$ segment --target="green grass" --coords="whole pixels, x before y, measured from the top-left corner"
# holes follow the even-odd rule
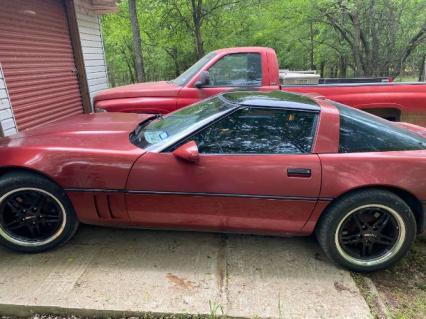
[[[418,238],[407,256],[392,268],[379,272],[367,275],[374,283],[388,309],[390,315],[390,319],[422,319],[426,318],[426,235]],[[374,298],[365,283],[365,275],[353,274],[354,279],[366,301],[369,305],[375,318],[380,318],[375,305]]]

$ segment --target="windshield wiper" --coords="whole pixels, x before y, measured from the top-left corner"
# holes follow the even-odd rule
[[[141,122],[140,122],[134,130],[130,132],[129,137],[131,143],[136,144],[140,143],[141,142],[139,138],[138,138],[140,132],[143,128],[154,120],[156,119],[160,119],[162,120],[164,118],[162,114],[154,114]]]

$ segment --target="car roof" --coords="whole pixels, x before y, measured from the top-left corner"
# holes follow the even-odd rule
[[[312,98],[303,95],[279,91],[268,92],[252,91],[234,91],[221,94],[221,96],[229,102],[235,104],[242,106],[269,107],[291,109],[310,111],[320,111],[320,105],[315,102]]]

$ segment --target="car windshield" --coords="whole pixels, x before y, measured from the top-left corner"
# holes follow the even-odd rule
[[[174,83],[180,86],[183,86],[187,84],[194,76],[197,73],[201,70],[201,68],[214,58],[216,54],[214,52],[210,52],[199,60],[183,73],[178,77],[172,81]]]
[[[217,96],[189,106],[164,116],[156,115],[141,123],[138,126],[130,135],[130,139],[132,143],[140,147],[145,148],[155,145],[163,145],[177,137],[183,137],[190,133],[195,128],[223,115],[236,108],[238,106],[231,104],[221,97]]]

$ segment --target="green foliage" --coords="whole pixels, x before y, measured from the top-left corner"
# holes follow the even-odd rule
[[[426,50],[426,2],[422,0],[137,0],[138,14],[141,33],[146,81],[154,81],[174,78],[197,60],[201,52],[206,52],[223,47],[246,46],[265,46],[274,48],[277,52],[281,68],[296,69],[316,69],[324,76],[375,76],[400,75],[418,79]],[[113,86],[135,82],[134,59],[132,51],[132,37],[127,0],[119,2],[118,12],[102,17],[102,27],[110,78]]]

